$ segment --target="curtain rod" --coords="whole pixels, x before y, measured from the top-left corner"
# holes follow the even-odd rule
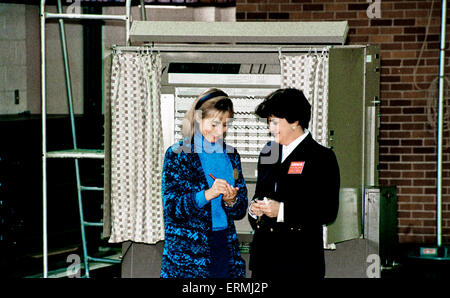
[[[172,45],[152,45],[130,46],[121,46],[113,45],[111,48],[113,52],[144,52],[148,51],[167,52],[172,52],[176,51],[183,52],[256,52],[272,52],[281,54],[283,52],[317,53],[328,52],[330,48],[335,47],[330,45],[322,46],[274,46],[276,45],[268,46],[242,45],[193,45],[176,44]]]

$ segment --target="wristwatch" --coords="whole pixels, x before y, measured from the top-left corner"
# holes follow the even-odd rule
[[[236,198],[230,203],[229,203],[225,201],[224,202],[227,207],[232,207],[236,204],[237,200]]]

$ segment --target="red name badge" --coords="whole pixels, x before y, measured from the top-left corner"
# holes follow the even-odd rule
[[[291,162],[289,169],[288,174],[300,174],[302,173],[305,162],[303,161],[298,161],[294,162]]]

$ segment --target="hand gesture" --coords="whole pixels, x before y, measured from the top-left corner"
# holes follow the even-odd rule
[[[222,194],[225,196],[226,195],[231,195],[231,194],[233,190],[226,180],[222,179],[215,179],[213,184],[212,187],[205,191],[205,199],[209,201],[217,197]]]
[[[261,208],[261,204],[258,203],[258,201],[254,201],[251,205],[250,207],[250,211],[255,215],[258,217],[262,216],[264,213],[262,209]]]
[[[224,195],[223,193],[223,198],[224,202],[228,205],[232,205],[236,200],[236,198],[239,188],[237,187],[231,187],[228,183],[227,191]]]
[[[269,217],[277,217],[279,212],[280,204],[279,202],[274,200],[269,199],[265,201],[260,200],[256,201],[252,204],[252,212],[258,216],[262,216],[261,215],[264,214]],[[260,215],[257,214],[260,213],[262,214]],[[256,212],[253,211],[255,210]]]

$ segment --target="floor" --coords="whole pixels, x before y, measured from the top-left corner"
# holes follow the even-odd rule
[[[440,261],[429,259],[422,259],[410,256],[416,255],[419,246],[409,244],[400,246],[396,248],[394,263],[389,266],[383,265],[382,270],[378,272],[381,279],[410,279],[433,280],[449,280],[450,276],[450,259]],[[361,278],[374,277],[376,273],[370,267],[374,260],[366,258],[367,250],[364,239],[357,239],[336,244],[336,250],[325,250],[326,268],[326,277],[334,279],[337,278]],[[5,264],[1,264],[6,270],[2,270],[3,277],[32,278],[42,278],[42,256],[37,255],[24,258],[17,258],[14,266],[5,267]],[[82,255],[78,248],[70,247],[57,253],[50,253],[48,260],[50,278],[68,278],[68,275],[73,274],[73,265],[75,261],[68,257]],[[90,263],[90,278],[99,279],[113,279],[122,277],[122,264]],[[96,257],[108,257],[117,259],[121,257],[121,247],[117,246],[101,253],[97,253]],[[249,256],[245,247],[243,247],[242,254],[247,263]],[[247,276],[251,276],[251,272],[247,269]],[[81,273],[84,267],[81,263]]]

